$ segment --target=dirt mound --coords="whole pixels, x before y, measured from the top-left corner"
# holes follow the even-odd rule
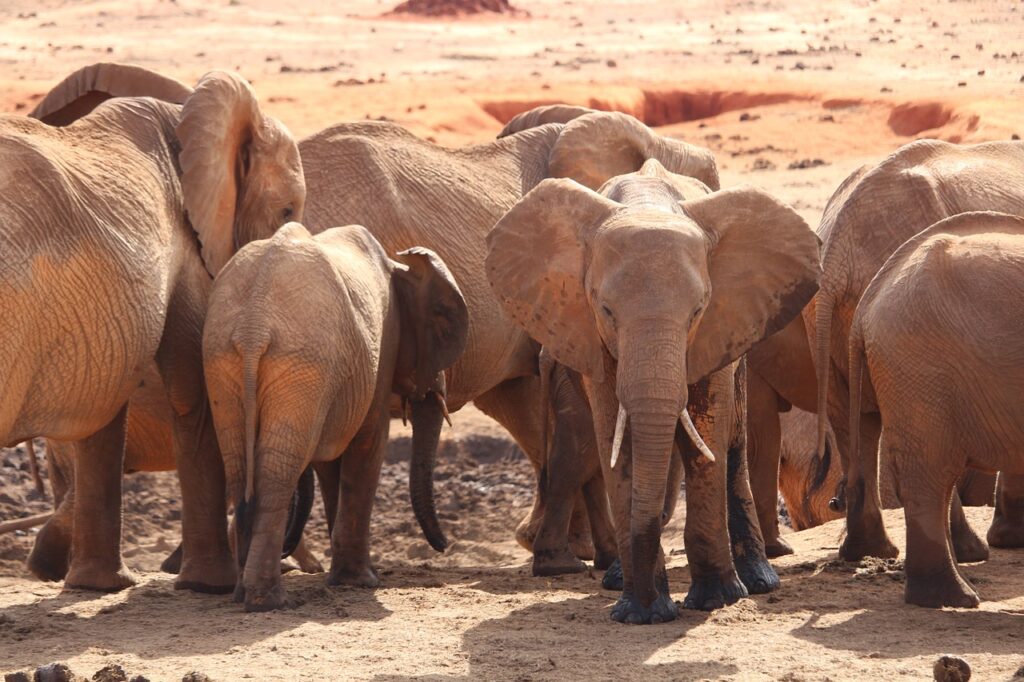
[[[521,16],[529,14],[514,7],[506,0],[406,0],[384,15],[406,15],[430,17],[455,17],[479,14],[504,14]]]

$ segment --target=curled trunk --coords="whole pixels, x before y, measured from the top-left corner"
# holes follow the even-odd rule
[[[436,551],[442,552],[448,547],[448,542],[441,528],[436,512],[433,487],[433,472],[442,423],[444,416],[444,407],[439,394],[428,392],[423,400],[411,402],[412,439],[412,455],[410,465],[410,494],[413,511],[428,542]]]

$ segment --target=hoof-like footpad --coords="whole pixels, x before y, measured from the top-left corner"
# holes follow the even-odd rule
[[[638,598],[629,593],[623,593],[612,609],[611,618],[617,622],[629,624],[653,624],[669,622],[675,620],[679,614],[675,603],[667,593],[659,590],[657,598],[647,607],[642,606]]]
[[[607,569],[602,579],[602,588],[607,590],[618,591],[623,590],[624,585],[624,581],[621,560],[616,558]]]
[[[748,554],[742,557],[736,557],[734,561],[736,572],[749,594],[763,594],[772,592],[778,589],[781,585],[779,577],[775,570],[765,558],[754,554]]]
[[[735,573],[724,579],[720,576],[712,576],[694,579],[689,591],[683,603],[683,608],[694,610],[711,611],[734,603],[740,599],[748,596],[748,590]]]

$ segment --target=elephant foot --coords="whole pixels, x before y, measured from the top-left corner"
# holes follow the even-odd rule
[[[377,573],[371,566],[368,565],[362,568],[349,568],[345,567],[339,568],[333,567],[326,577],[326,584],[330,586],[341,586],[345,585],[358,587],[375,588],[381,585],[381,581]]]
[[[189,590],[201,593],[214,594],[226,594],[231,593],[235,590],[237,578],[236,566],[232,557],[228,555],[216,561],[208,561],[188,560],[184,561],[179,574],[174,584],[175,590]]]
[[[45,525],[38,534],[30,554],[27,560],[27,566],[31,573],[38,578],[45,581],[62,581],[68,573],[69,565],[69,546],[55,538],[53,532],[47,533]]]
[[[765,594],[777,590],[781,585],[778,575],[766,558],[757,553],[748,553],[734,558],[736,572],[749,594]]]
[[[305,573],[320,573],[324,571],[322,564],[316,557],[313,552],[309,550],[305,543],[301,543],[291,555],[298,565],[300,570]]]
[[[571,552],[578,558],[584,560],[592,560],[596,554],[594,545],[589,528],[584,528],[577,532],[570,532],[568,544]]]
[[[593,567],[598,570],[606,570],[615,564],[618,560],[617,554],[613,552],[605,552],[597,550],[593,563]],[[620,576],[621,574],[621,567],[620,569]]]
[[[1024,519],[1015,522],[999,514],[997,510],[987,534],[987,541],[990,546],[1000,548],[1017,548],[1024,547]]]
[[[602,588],[607,590],[618,591],[623,591],[624,580],[621,560],[616,557],[608,567],[602,579]]]
[[[281,581],[278,580],[264,587],[253,586],[245,587],[240,582],[235,591],[234,597],[235,603],[244,603],[244,612],[264,612],[295,607],[295,603],[288,596]]]
[[[535,521],[530,513],[520,522],[515,531],[515,539],[520,546],[532,553],[533,549],[533,544],[539,529],[539,521]]]
[[[176,575],[180,573],[181,569],[183,551],[182,544],[180,543],[171,554],[161,563],[160,570],[163,572]]]
[[[955,557],[958,563],[966,563],[986,561],[989,557],[990,552],[988,543],[971,530],[952,537],[952,541]]]
[[[734,603],[740,599],[749,596],[747,589],[735,571],[731,571],[724,577],[715,575],[698,578],[694,578],[687,595],[683,602],[683,608],[692,610],[711,611]]]
[[[137,582],[131,571],[121,564],[115,571],[106,566],[100,566],[94,563],[79,562],[73,562],[65,579],[65,588],[107,592],[116,592],[134,586]]]
[[[537,576],[550,576],[585,572],[587,568],[586,564],[578,558],[567,547],[559,550],[537,550],[534,554],[532,564],[532,575]]]
[[[943,575],[914,578],[911,574],[906,576],[905,601],[910,604],[931,608],[951,607],[974,608],[980,604],[980,599],[976,591],[960,577],[955,575],[941,574]]]
[[[643,606],[638,598],[631,593],[624,592],[613,607],[611,613],[611,619],[619,623],[632,624],[654,624],[670,622],[678,618],[678,609],[668,592],[667,582],[658,581],[664,583],[658,586],[657,596],[649,606]]]
[[[880,558],[895,558],[899,555],[899,551],[891,541],[883,535],[880,539],[868,540],[856,540],[848,534],[839,548],[839,557],[846,561],[859,561],[868,556]]]
[[[765,553],[768,558],[776,558],[794,553],[792,546],[780,536],[770,540],[765,539]]]

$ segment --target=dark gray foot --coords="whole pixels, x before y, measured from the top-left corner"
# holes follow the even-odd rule
[[[587,566],[566,547],[562,550],[543,550],[535,551],[532,564],[532,575],[537,576],[550,576],[586,572]]]
[[[345,567],[337,568],[333,567],[326,577],[326,584],[330,586],[340,586],[345,585],[359,587],[375,588],[381,586],[381,581],[377,572],[372,566],[368,566],[361,568],[349,568]]]
[[[740,557],[734,557],[734,562],[737,574],[745,587],[750,594],[763,594],[773,592],[780,587],[780,580],[776,572],[766,558],[751,553]]]
[[[182,560],[182,555],[183,551],[181,542],[175,549],[162,563],[159,569],[163,572],[176,575],[180,572]]]
[[[956,559],[958,563],[966,563],[986,561],[989,557],[989,546],[985,541],[972,531],[953,537],[953,547]]]
[[[951,607],[975,608],[979,605],[980,599],[977,593],[969,584],[955,576],[951,576],[947,574],[940,574],[932,577],[916,578],[907,575],[905,590],[905,602],[929,608]]]
[[[598,551],[593,563],[594,569],[601,570],[605,570],[611,567],[614,563],[618,561],[618,556],[614,553],[609,553]]]
[[[621,562],[617,557],[607,569],[602,580],[602,588],[607,590],[618,591],[623,591],[624,581]]]
[[[711,611],[734,603],[740,599],[748,596],[747,589],[736,574],[732,574],[724,579],[720,576],[712,576],[694,579],[689,591],[683,603],[683,608],[694,610]]]
[[[795,553],[792,546],[781,537],[778,537],[773,540],[765,540],[765,553],[768,558],[775,558]]]
[[[658,597],[647,607],[642,606],[638,598],[630,593],[623,593],[612,609],[611,618],[619,623],[634,624],[653,624],[670,622],[676,619],[678,615],[678,610],[676,605],[669,595],[667,583],[658,586]]]

